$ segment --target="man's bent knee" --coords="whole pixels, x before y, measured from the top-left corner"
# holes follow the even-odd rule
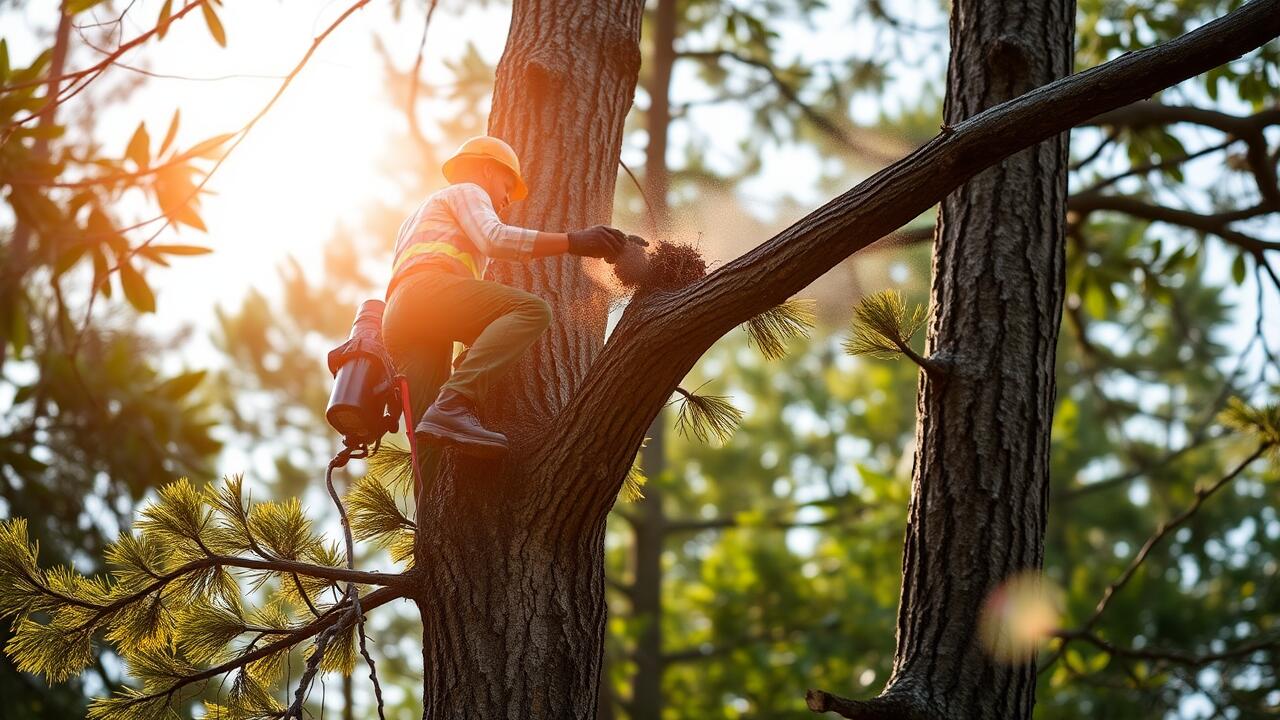
[[[522,304],[518,311],[523,319],[532,327],[536,327],[539,333],[545,330],[550,324],[552,317],[552,311],[550,306],[544,299],[532,297]]]

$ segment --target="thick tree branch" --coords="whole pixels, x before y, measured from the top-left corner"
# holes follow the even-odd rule
[[[924,701],[901,695],[882,696],[866,700],[853,700],[818,690],[811,689],[806,694],[806,704],[811,711],[820,713],[833,712],[851,720],[933,720],[941,715],[927,711]]]
[[[973,116],[811,214],[778,235],[662,304],[664,311],[674,310],[682,325],[695,326],[707,324],[724,331],[797,292],[840,261],[934,205],[971,176],[1019,150],[1062,132],[1097,114],[1124,105],[1231,60],[1280,34],[1280,1],[1255,0],[1237,10],[1168,43],[1137,52],[1055,82]]]
[[[584,483],[564,483],[563,492],[607,512],[626,469],[654,416],[700,355],[719,337],[748,319],[786,300],[844,259],[925,212],[974,175],[1013,154],[1103,113],[1133,102],[1238,57],[1280,35],[1280,0],[1255,0],[1168,43],[1124,55],[1095,68],[1055,81],[959,122],[905,158],[884,169],[759,246],[682,290],[652,296],[631,304],[575,395],[563,412],[559,440],[582,444],[582,457],[592,457],[592,471],[583,473]],[[608,401],[625,391],[636,399],[625,407]]]
[[[1152,204],[1140,199],[1126,196],[1094,193],[1083,193],[1069,197],[1068,210],[1083,214],[1099,211],[1110,211],[1123,213],[1146,220],[1177,225],[1216,236],[1252,254],[1280,249],[1280,242],[1262,240],[1230,228],[1232,222],[1249,219],[1280,210],[1280,205],[1272,206],[1267,202],[1254,207],[1214,214],[1201,214],[1185,210]]]

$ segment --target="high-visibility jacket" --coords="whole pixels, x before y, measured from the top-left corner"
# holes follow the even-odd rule
[[[391,284],[414,267],[427,263],[447,267],[458,273],[482,279],[490,258],[524,261],[531,258],[537,231],[504,224],[498,216],[487,193],[475,183],[458,183],[444,188],[430,195],[400,227],[396,241]]]

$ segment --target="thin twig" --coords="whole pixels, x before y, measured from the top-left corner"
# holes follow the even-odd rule
[[[321,33],[316,37],[304,55],[290,72],[270,99],[245,125],[234,133],[235,139],[179,206],[184,206],[202,192],[210,180],[256,125],[274,105],[309,61],[322,42],[342,23],[352,14],[366,5],[371,0],[359,0],[350,6]],[[95,300],[103,283],[107,281],[112,273],[118,270],[155,241],[162,232],[172,224],[173,220],[164,214],[120,230],[121,234],[164,219],[162,226],[147,239],[138,245],[130,248],[116,263],[95,280],[82,324],[77,336],[76,347],[72,350],[74,355],[87,328],[91,317]],[[195,2],[183,9],[183,13],[200,2]]]
[[[655,240],[660,232],[658,227],[656,214],[646,191],[627,164],[619,157],[619,164],[630,178],[639,192],[645,204],[649,219],[649,223]]]
[[[1071,640],[1088,633],[1093,629],[1115,595],[1128,583],[1156,546],[1173,531],[1197,513],[1207,499],[1242,473],[1246,468],[1270,449],[1272,444],[1263,443],[1227,474],[1210,485],[1196,489],[1194,501],[1180,514],[1160,525],[1157,530],[1143,545],[1120,576],[1108,585],[1089,619],[1076,630],[1063,632],[1061,642],[1048,660],[1040,666],[1038,672],[1042,673],[1056,662],[1064,653]]]
[[[1280,646],[1280,638],[1274,636],[1257,639],[1223,651],[1198,654],[1180,650],[1152,648],[1135,648],[1118,646],[1091,632],[1079,631],[1065,631],[1057,633],[1057,637],[1065,640],[1079,640],[1092,644],[1113,656],[1142,660],[1150,660],[1199,667],[1213,663],[1247,656],[1262,651],[1273,650]]]

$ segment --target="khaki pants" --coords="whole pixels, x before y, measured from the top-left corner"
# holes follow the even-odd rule
[[[478,403],[482,401],[494,381],[537,340],[550,323],[551,311],[547,303],[533,294],[500,283],[478,280],[432,267],[415,272],[395,285],[383,317],[383,340],[396,368],[408,377],[415,423],[442,389],[452,389]],[[456,340],[469,346],[457,370],[452,370],[453,344]]]

